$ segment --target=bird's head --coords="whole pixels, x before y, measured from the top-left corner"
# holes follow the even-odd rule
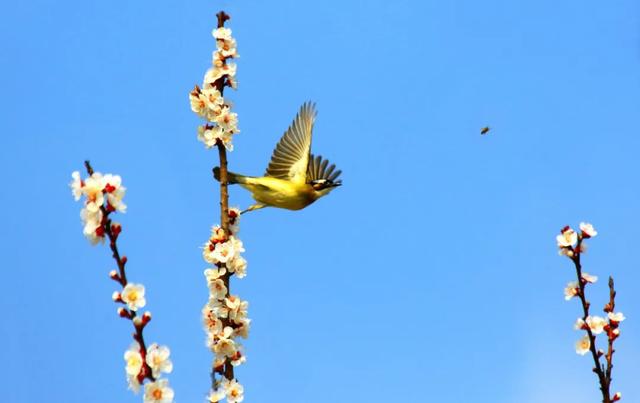
[[[336,187],[341,186],[343,181],[339,180],[335,181],[328,179],[316,179],[309,182],[313,189],[318,193],[319,193],[318,198],[327,194]]]

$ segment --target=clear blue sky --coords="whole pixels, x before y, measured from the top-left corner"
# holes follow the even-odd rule
[[[210,35],[218,9],[228,10],[239,47],[239,91],[233,94],[241,130],[230,158],[231,169],[251,174],[263,173],[273,147],[304,100],[315,100],[319,109],[313,148],[343,169],[344,186],[302,212],[263,209],[244,218],[242,230],[250,274],[232,288],[251,302],[252,334],[246,346],[248,363],[237,372],[249,402],[477,402],[481,403],[598,402],[598,393],[588,357],[577,356],[572,347],[579,335],[571,327],[580,310],[576,301],[564,302],[562,289],[573,276],[571,263],[557,255],[554,238],[561,226],[588,219],[600,232],[585,259],[586,270],[604,279],[611,272],[618,282],[618,306],[626,315],[616,357],[614,389],[623,391],[625,402],[640,402],[640,309],[636,297],[640,276],[636,259],[640,198],[640,6],[637,1],[421,1],[65,2],[27,0],[4,3],[0,15],[0,114],[3,224],[0,341],[3,349],[0,376],[4,402],[139,402],[126,388],[122,355],[131,341],[129,324],[117,318],[110,297],[116,285],[106,277],[113,265],[106,247],[90,247],[80,232],[79,209],[67,187],[71,174],[89,157],[97,170],[121,174],[128,189],[121,248],[130,257],[129,278],[147,285],[148,308],[155,314],[146,338],[171,347],[175,372],[169,377],[179,403],[200,402],[207,390],[209,360],[199,314],[207,296],[200,247],[217,218],[217,188],[209,173],[218,156],[196,140],[197,117],[189,109],[188,91],[202,79],[215,45]],[[605,281],[589,289],[595,308],[605,303]],[[251,198],[234,187],[231,203],[246,207]],[[493,127],[488,136],[478,135],[484,125]]]

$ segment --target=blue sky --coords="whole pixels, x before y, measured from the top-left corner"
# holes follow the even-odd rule
[[[629,403],[639,401],[640,330],[636,288],[640,281],[636,252],[639,204],[640,6],[636,1],[433,1],[57,2],[29,0],[3,3],[1,17],[0,167],[6,181],[0,196],[5,233],[0,248],[3,255],[0,334],[5,365],[0,366],[4,402],[141,402],[126,389],[122,355],[130,343],[129,324],[117,318],[110,297],[116,285],[106,277],[113,265],[106,247],[90,247],[80,232],[79,210],[66,185],[87,157],[99,171],[122,174],[127,191],[121,248],[129,258],[129,279],[147,285],[148,308],[155,314],[145,337],[171,347],[175,372],[169,377],[178,402],[201,402],[207,390],[210,354],[205,347],[199,312],[207,297],[200,247],[217,218],[217,189],[209,171],[218,157],[195,140],[199,121],[189,108],[188,91],[201,80],[215,45],[210,35],[218,9],[227,9],[239,48],[239,91],[232,94],[241,127],[229,168],[248,174],[262,174],[275,143],[305,100],[317,101],[319,113],[312,147],[343,170],[344,185],[303,212],[266,209],[246,216],[241,229],[250,274],[232,288],[251,302],[252,334],[246,345],[248,363],[237,372],[249,402],[464,402],[519,403],[600,401],[589,358],[575,355],[577,301],[565,302],[561,290],[573,277],[571,262],[556,255],[554,237],[561,226],[591,220],[600,232],[585,258],[585,270],[602,278],[613,273],[618,284],[618,306],[626,315],[615,358],[614,385]],[[595,308],[603,305],[607,288],[602,280],[589,290]],[[240,189],[231,189],[232,204],[246,207],[252,200]],[[485,124],[493,128],[487,137],[478,134]]]

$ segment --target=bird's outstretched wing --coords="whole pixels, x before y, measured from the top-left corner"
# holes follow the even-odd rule
[[[313,126],[316,115],[315,104],[307,102],[301,106],[301,109],[290,126],[277,144],[265,174],[267,176],[273,177],[299,183],[305,183],[307,174],[308,168]]]
[[[315,156],[311,154],[308,166],[307,175],[307,182],[320,179],[325,179],[335,183],[340,183],[341,181],[337,179],[341,173],[341,170],[335,170],[336,166],[333,164],[329,165],[329,161],[326,159],[324,159],[320,156]]]

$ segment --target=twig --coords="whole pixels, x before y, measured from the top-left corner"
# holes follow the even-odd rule
[[[112,225],[112,221],[108,216],[113,212],[103,206],[100,206],[102,214],[102,227],[109,240],[109,245],[112,252],[112,257],[116,262],[118,269],[118,274],[115,273],[110,276],[113,280],[119,283],[124,290],[128,283],[126,276],[125,266],[128,260],[126,256],[121,256],[118,249],[117,242],[120,230]],[[139,345],[139,350],[143,363],[141,370],[137,378],[140,385],[145,378],[155,382],[151,368],[146,361],[147,350],[143,335],[143,331],[145,327],[152,318],[148,315],[144,315],[138,319],[136,312],[130,309],[121,308],[119,312],[121,317],[131,320],[135,331],[132,336]],[[87,159],[84,164],[89,175],[93,175],[94,171],[90,163]]]
[[[220,172],[219,180],[220,186],[220,199],[221,227],[227,239],[229,236],[229,217],[228,213],[229,207],[228,184],[228,164],[226,148],[220,139],[215,143],[218,149]],[[224,366],[224,376],[229,380],[234,380],[234,369],[229,359],[227,359]],[[217,88],[223,97],[224,88],[227,84],[227,76],[223,75],[214,82],[213,86]],[[217,25],[218,28],[223,28],[226,21],[231,17],[223,11],[216,14],[218,22]],[[230,286],[230,279],[231,273],[227,272],[222,278],[227,289],[227,296],[231,295]],[[212,375],[212,379],[214,379],[215,368],[213,368]],[[224,63],[227,63],[225,58]]]
[[[588,335],[590,343],[590,350],[594,363],[593,371],[598,377],[603,398],[603,403],[611,403],[609,384],[610,382],[605,372],[604,367],[600,362],[599,355],[596,349],[596,339],[590,327],[586,324],[585,329]],[[571,259],[575,265],[579,290],[578,294],[583,310],[583,320],[585,323],[589,315],[590,303],[586,300],[585,291],[585,287],[587,283],[582,277],[582,268],[580,260],[582,247],[582,237],[579,237],[577,244],[573,251],[574,253]]]

